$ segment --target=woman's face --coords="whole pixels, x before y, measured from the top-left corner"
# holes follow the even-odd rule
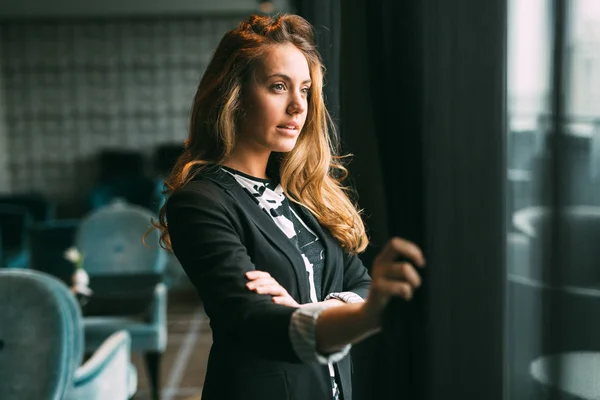
[[[292,150],[303,127],[307,117],[308,95],[311,87],[310,70],[306,59],[301,51],[291,44],[274,46],[257,66],[254,76],[245,89],[243,98],[244,116],[240,122],[236,147],[241,146],[253,152],[288,152]]]

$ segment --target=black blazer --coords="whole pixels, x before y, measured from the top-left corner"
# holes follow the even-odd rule
[[[210,352],[202,400],[286,400],[331,400],[332,396],[329,373],[326,365],[304,364],[297,357],[289,339],[290,318],[295,308],[274,304],[270,295],[261,295],[247,289],[245,272],[256,269],[269,272],[299,304],[309,303],[309,285],[307,273],[300,253],[271,219],[231,176],[214,166],[197,174],[193,181],[171,195],[167,202],[166,214],[173,251],[200,294],[213,331],[213,344]],[[333,292],[352,291],[365,298],[368,293],[370,277],[358,257],[346,254],[327,230],[322,228],[310,213],[303,210],[302,217],[323,242],[326,253],[321,299]],[[341,389],[344,400],[352,399],[351,362],[349,355],[335,365],[340,377]]]

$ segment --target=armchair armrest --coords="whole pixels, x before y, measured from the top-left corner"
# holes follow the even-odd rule
[[[159,330],[159,351],[163,351],[166,347],[167,337],[167,289],[165,283],[160,283],[156,285],[154,292],[153,299],[149,313],[149,322],[158,326]]]
[[[160,283],[156,285],[154,292],[152,303],[150,309],[150,322],[158,324],[166,324],[167,314],[167,291],[165,283]]]
[[[137,388],[137,377],[135,369],[131,368],[130,358],[131,340],[128,332],[123,330],[114,333],[97,349],[89,360],[76,370],[73,381],[73,386],[67,390],[66,399],[112,399],[125,400],[131,397]]]

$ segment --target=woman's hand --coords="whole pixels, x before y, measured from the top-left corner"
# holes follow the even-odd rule
[[[273,296],[273,302],[282,305],[298,308],[300,306],[289,294],[286,289],[281,286],[274,278],[272,278],[268,272],[255,270],[256,271],[250,271],[246,273],[246,277],[251,281],[246,284],[247,288],[254,291],[259,294],[267,294]]]
[[[395,237],[390,240],[376,257],[371,270],[371,276],[372,280],[368,297],[364,305],[364,309],[369,317],[373,318],[377,325],[380,323],[381,313],[389,301],[392,296],[398,296],[410,301],[414,292],[421,284],[421,280],[414,266],[420,267],[424,267],[425,262],[420,248],[413,243],[403,239]],[[397,261],[399,257],[408,261]]]

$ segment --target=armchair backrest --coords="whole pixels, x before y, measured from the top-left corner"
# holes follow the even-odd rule
[[[597,288],[600,283],[600,272],[598,268],[598,261],[600,257],[600,248],[597,244],[600,239],[600,206],[577,205],[565,207],[562,213],[560,228],[562,237],[561,242],[563,255],[570,265],[563,271],[562,284],[581,287],[592,286]],[[553,222],[552,210],[544,206],[536,206],[519,210],[513,214],[513,222],[518,231],[529,237],[531,258],[529,261],[541,274],[543,262],[548,262],[548,246],[552,245]]]
[[[0,399],[62,399],[66,390],[71,384],[74,373],[81,361],[83,349],[82,317],[75,300],[66,286],[52,276],[34,270],[0,270],[0,377]]]
[[[140,273],[161,273],[165,271],[167,259],[165,251],[158,244],[159,234],[158,230],[152,230],[146,238],[146,246],[142,241],[145,233],[151,228],[151,219],[157,217],[152,212],[142,207],[118,201],[90,213],[82,220],[76,235],[76,246],[84,256],[84,267],[90,275]]]

